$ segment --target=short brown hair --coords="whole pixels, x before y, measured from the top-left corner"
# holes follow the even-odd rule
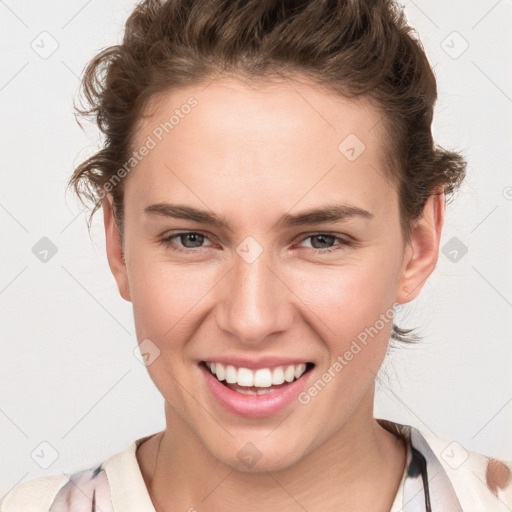
[[[103,49],[86,67],[82,83],[82,91],[88,105],[76,111],[81,115],[94,117],[105,138],[102,149],[77,167],[69,182],[84,204],[92,203],[88,226],[106,191],[106,186],[129,159],[138,122],[149,100],[157,94],[198,83],[220,74],[233,75],[245,80],[270,79],[274,77],[303,77],[315,84],[348,98],[360,97],[369,100],[382,115],[386,136],[387,172],[394,181],[399,197],[401,224],[404,240],[408,240],[413,222],[418,219],[429,196],[443,190],[449,199],[465,177],[466,162],[459,153],[443,149],[434,143],[431,132],[434,105],[437,98],[436,80],[420,41],[413,36],[401,7],[392,1],[384,0],[145,0],[137,5],[127,20],[122,43]],[[123,180],[116,186],[107,188],[113,199],[116,218],[122,237],[123,231]],[[405,336],[412,330],[403,330],[393,325],[393,339],[412,341]]]

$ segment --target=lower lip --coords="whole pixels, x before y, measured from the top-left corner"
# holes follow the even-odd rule
[[[311,372],[310,370],[294,381],[276,391],[262,395],[248,395],[237,392],[224,385],[201,363],[200,368],[204,376],[207,385],[212,394],[221,405],[230,412],[240,415],[252,418],[262,418],[271,416],[285,409],[297,396],[304,389],[307,378]]]

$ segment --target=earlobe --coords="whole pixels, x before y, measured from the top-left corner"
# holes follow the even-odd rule
[[[115,221],[112,198],[113,197],[109,194],[102,199],[102,205],[104,220],[106,244],[106,249],[109,266],[116,281],[121,296],[127,301],[131,301],[130,291],[126,265],[123,253],[122,242],[118,227]]]
[[[417,297],[424,284],[435,268],[438,258],[441,234],[444,221],[445,201],[444,191],[432,194],[428,199],[425,205],[421,216],[411,230],[410,242],[406,248],[405,255],[397,290],[396,302],[401,304],[410,302]]]

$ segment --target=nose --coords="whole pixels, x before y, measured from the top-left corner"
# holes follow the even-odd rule
[[[270,251],[263,251],[254,261],[248,260],[238,254],[235,255],[233,268],[223,280],[222,285],[222,298],[217,305],[216,320],[219,328],[235,337],[239,343],[250,345],[260,344],[275,338],[271,335],[285,332],[293,323],[293,293],[280,276],[275,264],[273,264]]]

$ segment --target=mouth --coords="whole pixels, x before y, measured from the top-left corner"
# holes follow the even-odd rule
[[[250,368],[211,361],[202,361],[198,364],[202,372],[207,386],[216,402],[232,413],[252,418],[261,418],[270,416],[282,410],[294,401],[297,396],[305,387],[315,365],[311,362],[304,362],[268,367]]]
[[[217,380],[230,389],[239,393],[250,395],[263,395],[275,392],[293,382],[299,379],[305,374],[312,370],[315,364],[310,362],[255,369],[251,369],[243,367],[238,367],[217,362],[202,361],[201,364],[208,369]]]

